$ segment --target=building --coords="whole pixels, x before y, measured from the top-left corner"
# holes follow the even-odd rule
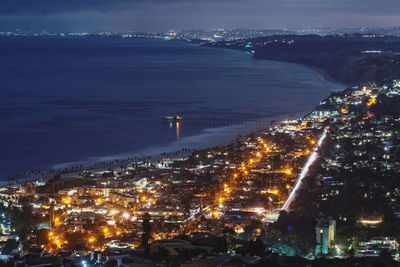
[[[389,252],[394,260],[398,260],[399,258],[399,244],[395,238],[387,237],[376,237],[372,239],[368,241],[366,241],[360,242],[357,252],[357,257],[378,257],[381,253],[381,252],[385,251]]]
[[[166,223],[183,223],[188,215],[184,212],[185,211],[179,210],[155,208],[153,209],[140,209],[136,211],[133,211],[133,215],[137,217],[137,222],[142,222],[143,220],[143,216],[147,213],[150,217],[150,221],[163,221]]]
[[[110,192],[109,199],[110,202],[116,205],[118,205],[124,207],[130,207],[136,203],[137,201],[137,195],[130,194],[126,193],[112,192]]]
[[[316,242],[317,244],[315,254],[318,255],[323,254],[321,255],[328,254],[330,250],[330,248],[331,250],[334,246],[336,227],[336,221],[330,218],[321,218],[318,222],[315,229],[316,231]]]
[[[152,253],[156,253],[160,251],[161,250],[168,251],[169,256],[177,256],[184,251],[196,250],[199,251],[199,250],[203,251],[207,254],[211,253],[211,252],[213,248],[209,246],[195,245],[190,242],[191,241],[176,239],[167,239],[169,240],[163,239],[165,240],[156,240],[152,242],[149,246],[150,246],[150,250]]]
[[[23,247],[23,246],[22,242],[18,241],[15,239],[10,239],[5,242],[0,243],[0,261],[5,262],[13,261],[14,257],[19,256],[22,251]]]

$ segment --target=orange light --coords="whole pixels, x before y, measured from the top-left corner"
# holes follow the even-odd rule
[[[370,225],[374,225],[382,223],[383,221],[382,219],[370,220],[364,219],[362,219],[357,222],[360,222],[362,224]]]
[[[279,194],[279,190],[277,189],[268,189],[267,192],[268,193],[275,195]]]
[[[211,214],[213,218],[218,218],[223,214],[219,211],[212,211]]]
[[[106,235],[106,237],[109,233],[109,229],[106,227],[104,227],[103,230],[104,235]]]
[[[54,220],[54,226],[57,226],[55,227],[62,225],[63,224],[59,217],[56,217]]]
[[[292,175],[292,170],[290,169],[285,169],[284,172],[286,175]]]
[[[62,197],[61,202],[62,204],[66,205],[70,205],[72,203],[72,199],[69,197]]]
[[[369,107],[376,104],[377,102],[377,98],[376,97],[372,97],[370,98],[369,98],[367,102],[367,106]]]
[[[57,239],[54,241],[54,244],[58,247],[56,248],[60,248],[61,247],[63,242],[61,240]]]
[[[54,236],[54,234],[51,230],[48,234],[49,239],[52,239]]]

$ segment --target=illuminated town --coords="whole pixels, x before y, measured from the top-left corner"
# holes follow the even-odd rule
[[[398,227],[400,186],[392,180],[399,172],[399,114],[395,102],[400,96],[400,82],[396,80],[384,86],[367,84],[334,93],[319,104],[310,114],[298,119],[273,122],[264,129],[221,146],[190,152],[176,157],[164,155],[159,160],[137,159],[103,167],[99,165],[92,169],[61,172],[45,182],[38,180],[1,187],[0,194],[2,205],[1,238],[4,244],[0,259],[5,262],[34,262],[46,258],[48,262],[61,261],[66,266],[100,266],[122,261],[125,266],[198,266],[220,266],[234,258],[241,264],[228,266],[250,266],[263,261],[267,252],[276,255],[300,255],[309,260],[322,257],[342,259],[353,257],[375,257],[386,251],[393,260],[399,260],[398,243],[395,234]],[[382,179],[364,179],[372,174]]]

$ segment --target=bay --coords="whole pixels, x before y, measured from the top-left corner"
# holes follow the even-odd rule
[[[332,91],[343,89],[342,85],[327,81],[315,70],[295,64],[252,59],[251,55],[239,51],[203,47],[183,42],[151,39],[132,39],[88,37],[80,38],[52,37],[0,37],[0,179],[5,180],[7,176],[34,169],[62,168],[74,162],[92,162],[133,156],[158,155],[163,152],[170,152],[183,148],[195,149],[220,144],[255,129],[247,125],[220,125],[203,123],[199,124],[182,122],[179,128],[162,122],[163,117],[170,114],[178,114],[188,118],[264,120],[308,112]]]

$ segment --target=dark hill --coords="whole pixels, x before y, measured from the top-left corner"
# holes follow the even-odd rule
[[[391,36],[384,36],[352,34],[353,35],[339,35],[327,36],[307,35],[303,36],[297,35],[287,35],[271,36],[259,38],[229,42],[224,42],[208,44],[209,46],[231,48],[252,51],[255,59],[265,59],[289,62],[309,65],[323,70],[336,80],[344,83],[351,84],[373,81],[379,84],[392,79],[400,78],[400,38]]]

